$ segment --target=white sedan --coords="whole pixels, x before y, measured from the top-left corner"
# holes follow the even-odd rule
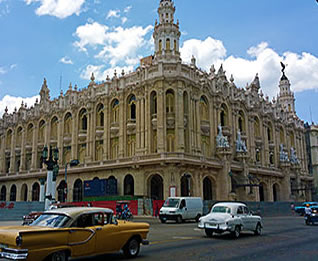
[[[252,231],[256,235],[260,235],[263,227],[262,220],[260,216],[252,215],[245,203],[233,202],[221,202],[215,204],[212,208],[209,214],[204,216],[199,219],[198,227],[201,229],[205,229],[205,232],[208,237],[212,237],[214,232],[220,234],[226,232],[230,232],[234,238],[239,238],[241,231]]]

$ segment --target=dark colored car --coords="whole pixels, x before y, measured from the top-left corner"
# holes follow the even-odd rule
[[[23,216],[23,220],[22,225],[28,225],[30,224],[40,216],[45,211],[32,211],[27,215]],[[77,205],[69,203],[53,203],[49,208],[49,210],[60,208],[78,207],[81,207],[90,206],[90,203],[86,204]]]
[[[296,206],[295,208],[295,212],[301,215],[304,215],[305,213],[305,208],[308,203],[310,208],[315,207],[317,206],[318,208],[318,202],[305,202],[300,206]]]

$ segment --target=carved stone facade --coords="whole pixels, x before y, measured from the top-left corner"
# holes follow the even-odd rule
[[[131,195],[165,199],[171,194],[199,196],[205,199],[223,200],[282,201],[311,199],[310,193],[305,194],[292,188],[310,184],[312,180],[308,173],[303,122],[295,115],[294,94],[290,90],[290,84],[284,72],[279,82],[280,93],[277,100],[271,101],[261,93],[258,75],[246,89],[237,88],[232,77],[228,80],[222,66],[216,71],[212,65],[209,73],[196,68],[194,57],[190,65],[182,63],[179,51],[179,23],[174,21],[175,6],[171,0],[160,0],[159,19],[154,28],[155,54],[140,61],[141,65],[132,73],[115,74],[111,80],[108,76],[105,82],[96,84],[93,73],[88,87],[80,90],[71,84],[67,92],[52,100],[45,79],[40,92],[41,99],[28,109],[23,103],[19,109],[10,114],[6,111],[0,121],[0,178],[1,200],[39,200],[38,191],[43,188],[46,171],[41,162],[41,153],[45,145],[57,147],[59,151],[60,172],[57,178],[57,199],[63,200],[64,166],[76,158],[81,163],[67,171],[68,200],[81,200],[84,180],[113,177],[117,178],[119,195]],[[297,164],[293,164],[288,160],[280,161],[282,151],[290,159],[291,147],[298,160]],[[226,141],[219,146],[216,138]]]

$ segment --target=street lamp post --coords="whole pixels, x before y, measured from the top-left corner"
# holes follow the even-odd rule
[[[53,156],[52,153],[52,148],[50,145],[50,151],[48,151],[48,147],[46,145],[43,150],[42,155],[43,163],[47,165],[47,182],[46,187],[45,206],[45,210],[47,210],[55,197],[55,191],[52,190],[56,188],[53,188],[53,173],[54,167],[55,169],[57,164],[58,166],[58,148],[53,149]]]

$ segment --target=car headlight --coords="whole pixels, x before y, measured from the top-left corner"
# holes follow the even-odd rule
[[[18,247],[22,245],[22,237],[19,235],[16,239],[16,244]]]

